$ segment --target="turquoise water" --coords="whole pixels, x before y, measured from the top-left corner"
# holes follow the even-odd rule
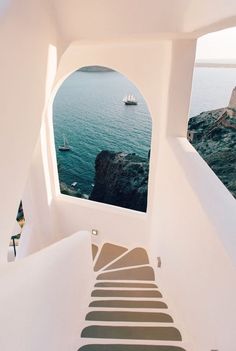
[[[87,72],[77,71],[68,78],[57,93],[54,103],[54,129],[60,180],[68,185],[74,182],[78,182],[78,186],[84,194],[90,194],[94,180],[94,164],[96,156],[101,150],[123,151],[130,153],[136,153],[141,156],[147,157],[151,139],[151,119],[146,104],[138,90],[127,79],[117,72]],[[227,106],[233,88],[236,84],[236,68],[204,68],[195,68],[194,75],[190,116],[196,115],[203,111]],[[132,93],[138,98],[138,106],[125,106],[121,99],[128,93]],[[63,133],[73,149],[69,152],[61,152],[57,149],[62,143]]]
[[[78,186],[84,194],[90,194],[94,180],[94,167],[96,155],[102,150],[121,151],[131,153],[135,153],[146,158],[150,149],[151,135],[151,118],[144,100],[138,90],[127,79],[117,72],[85,72],[77,71],[66,80],[57,94],[54,103],[54,119],[55,141],[57,153],[57,159],[59,166],[59,180],[69,185],[74,182],[78,182]],[[134,106],[127,106],[121,101],[128,92],[134,93],[138,101],[138,105]],[[73,150],[69,152],[62,152],[58,151],[58,147],[63,143],[62,137],[64,133]]]

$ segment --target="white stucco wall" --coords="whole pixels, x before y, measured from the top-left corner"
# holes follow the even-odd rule
[[[150,245],[150,249],[153,255],[153,263],[159,255],[162,261],[162,268],[157,270],[158,282],[167,299],[168,304],[175,312],[175,317],[182,325],[181,329],[185,341],[189,343],[191,350],[213,350],[232,351],[236,348],[234,343],[235,335],[236,313],[235,297],[236,285],[235,265],[236,261],[236,239],[235,235],[236,217],[236,203],[233,197],[185,138],[168,138],[162,145],[162,153],[161,168],[159,176],[158,197],[156,212],[160,214],[154,218]]]
[[[62,237],[68,235],[76,230],[87,230],[98,229],[98,236],[93,238],[97,243],[108,242],[129,247],[142,246],[146,246],[149,236],[148,227],[149,229],[148,215],[140,212],[125,209],[109,205],[99,203],[87,200],[73,198],[65,195],[60,195],[56,201],[57,221],[58,221],[59,233]]]
[[[35,145],[38,138],[44,105],[47,98],[57,64],[56,57],[57,49],[56,34],[54,20],[51,16],[48,0],[39,1],[18,1],[5,1],[5,8],[1,8],[0,37],[0,72],[1,82],[0,86],[1,108],[0,148],[4,154],[1,160],[1,172],[0,176],[1,192],[0,211],[1,215],[0,228],[0,260],[6,260],[8,244],[27,177]]]
[[[18,262],[1,265],[0,270],[0,299],[1,303],[0,326],[0,349],[6,351],[20,350],[25,351],[40,351],[44,350],[73,351],[78,349],[81,331],[87,311],[93,280],[92,257],[91,248],[90,233],[80,232]]]
[[[58,235],[57,224],[58,220],[56,216],[54,202],[52,198],[52,194],[51,183],[45,171],[48,165],[47,162],[47,142],[45,139],[45,133],[44,122],[40,132],[41,137],[38,142],[35,149],[29,172],[28,177],[22,198],[25,221],[17,253],[17,259],[24,257],[37,251],[53,243],[62,237]],[[75,229],[69,233],[73,233],[79,229]]]

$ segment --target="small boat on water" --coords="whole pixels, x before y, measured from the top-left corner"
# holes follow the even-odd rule
[[[132,94],[128,94],[123,100],[123,102],[127,105],[137,105],[138,103],[134,95]]]
[[[62,146],[59,146],[59,151],[70,151],[71,149],[71,148],[68,143],[65,137],[65,135],[63,135],[63,142],[64,142]]]

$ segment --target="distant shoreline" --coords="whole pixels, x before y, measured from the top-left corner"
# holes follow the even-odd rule
[[[88,72],[93,72],[91,73],[96,72],[111,72],[115,71],[113,69],[101,66],[86,66],[81,68],[77,71]]]
[[[195,63],[195,67],[199,67],[214,68],[236,68],[236,62],[204,62],[198,61]]]

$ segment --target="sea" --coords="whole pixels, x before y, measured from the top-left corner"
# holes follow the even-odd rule
[[[59,180],[69,186],[75,182],[82,193],[89,195],[94,185],[95,167],[95,160],[98,153],[103,150],[108,150],[118,152],[135,153],[147,159],[151,141],[151,117],[146,104],[138,89],[125,77],[116,71],[92,72],[76,71],[67,78],[58,91],[53,104],[53,120]],[[215,109],[227,106],[233,89],[236,85],[236,68],[196,67],[194,73],[189,117],[197,115],[204,111]],[[129,93],[134,94],[138,101],[138,105],[127,106],[121,101]],[[68,153],[57,150],[63,143],[63,135],[72,149]]]

